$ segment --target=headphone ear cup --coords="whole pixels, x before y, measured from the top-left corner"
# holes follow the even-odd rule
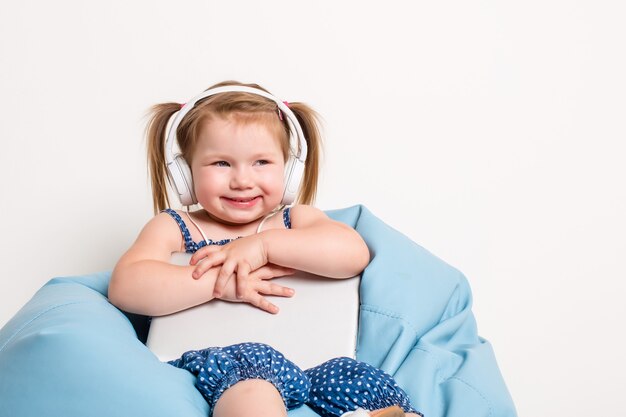
[[[284,205],[289,205],[293,203],[297,197],[304,174],[305,164],[292,155],[290,155],[286,165],[284,181],[285,185],[283,196],[281,204]]]
[[[177,154],[172,162],[167,165],[170,183],[176,191],[183,206],[189,206],[197,203],[194,191],[192,176],[191,170],[184,158],[179,154]]]

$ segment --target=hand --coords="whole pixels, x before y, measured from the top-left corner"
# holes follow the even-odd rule
[[[210,268],[221,264],[222,265],[217,277],[214,288],[214,297],[220,298],[223,294],[224,289],[232,276],[236,276],[236,297],[241,299],[246,291],[247,279],[250,273],[260,268],[268,263],[268,260],[265,248],[260,236],[257,234],[237,239],[223,246],[219,246],[213,245],[204,247],[195,252],[190,261],[190,265],[197,265],[192,274],[194,279],[198,279]]]
[[[294,273],[293,269],[283,267],[271,264],[267,264],[250,273],[248,276],[243,297],[238,297],[235,292],[236,290],[236,279],[230,279],[224,290],[223,296],[217,297],[225,301],[242,302],[246,302],[275,315],[279,311],[278,307],[267,300],[263,295],[269,295],[285,297],[291,297],[296,293],[293,289],[274,283],[268,281],[274,278],[290,275]]]

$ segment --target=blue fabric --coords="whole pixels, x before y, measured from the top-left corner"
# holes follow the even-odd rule
[[[406,411],[420,414],[411,406],[409,397],[398,385],[390,375],[366,363],[345,357],[334,358],[312,368],[303,371],[280,352],[267,344],[247,342],[223,347],[213,347],[185,352],[181,358],[167,362],[175,367],[187,370],[196,378],[195,385],[209,405],[211,415],[219,398],[229,388],[238,382],[250,379],[262,379],[273,384],[281,396],[288,410],[294,409],[306,404],[323,417],[339,417],[348,411],[353,411],[358,407],[375,410],[399,404]]]
[[[413,405],[426,416],[517,416],[514,405],[498,367],[491,345],[477,334],[476,322],[471,310],[472,300],[470,287],[464,275],[383,222],[362,206],[330,212],[329,216],[354,226],[367,243],[373,258],[362,276],[360,291],[360,311],[356,358],[388,372],[408,394]]]
[[[305,373],[311,382],[311,388],[307,405],[323,417],[338,417],[348,411],[354,411],[359,407],[364,409],[375,410],[398,405],[406,412],[420,413],[411,406],[409,397],[397,384],[390,375],[366,363],[345,357],[340,357],[332,359],[317,366],[306,370]]]
[[[188,372],[160,362],[137,338],[131,322],[106,300],[109,272],[84,276],[53,279],[38,291],[33,297],[0,331],[0,416],[47,417],[175,416],[204,417],[208,416],[208,405],[194,385],[196,379]],[[354,207],[328,212],[329,216],[354,227],[365,239],[374,258],[362,275],[360,316],[356,358],[388,372],[409,396],[414,407],[429,417],[458,417],[516,416],[516,412],[499,370],[490,344],[478,336],[471,308],[471,291],[463,275],[378,219],[364,207]],[[307,405],[288,412],[290,417],[313,417],[317,415]]]
[[[237,382],[249,379],[263,379],[273,384],[281,395],[287,409],[293,409],[302,405],[308,400],[310,384],[309,380],[301,369],[273,348],[265,344],[248,342],[222,347],[212,347],[196,351],[185,352],[180,358],[167,363],[190,372],[196,377],[196,387],[207,401],[212,411],[218,400],[225,390],[229,388]]]
[[[208,241],[203,240],[197,243],[192,239],[191,234],[186,224],[180,215],[174,209],[167,208],[161,212],[163,212],[168,214],[175,220],[179,227],[184,240],[186,253],[194,253],[199,249],[205,246],[216,245],[222,246],[230,242],[235,239],[229,239],[213,240],[209,238]],[[283,221],[286,228],[291,229],[290,207],[286,207],[283,211]]]
[[[169,208],[162,211],[172,216],[171,217],[175,220],[179,227],[184,240],[186,253],[195,253],[199,249],[205,246],[216,245],[222,246],[230,242],[234,239],[223,239],[215,241],[211,239],[207,241],[204,240],[197,243],[192,239],[191,234],[186,224],[179,214],[175,211]]]
[[[285,226],[287,229],[291,229],[291,220],[290,213],[291,207],[286,207],[283,211],[283,222]]]

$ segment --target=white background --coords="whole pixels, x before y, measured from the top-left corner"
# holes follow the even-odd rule
[[[624,411],[624,361],[626,195],[624,155],[626,100],[626,6],[619,0],[441,1],[220,1],[110,0],[103,2],[24,0],[0,5],[0,176],[2,183],[0,210],[0,326],[6,322],[50,277],[109,270],[152,214],[147,179],[142,135],[148,106],[163,101],[184,101],[217,81],[229,79],[260,83],[285,100],[308,102],[324,116],[326,153],[318,205],[325,210],[363,203],[378,216],[466,274],[473,289],[480,334],[492,342],[504,377],[521,416],[616,415]]]

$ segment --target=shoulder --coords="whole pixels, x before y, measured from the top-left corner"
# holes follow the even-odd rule
[[[290,211],[291,223],[293,228],[299,228],[306,227],[315,223],[319,222],[328,221],[332,221],[324,212],[317,208],[309,205],[295,205],[290,207]]]
[[[173,210],[170,212],[161,212],[156,215],[145,224],[137,239],[134,246],[151,247],[160,252],[169,256],[169,253],[180,250],[182,238],[179,224],[176,215],[181,219],[180,214]]]
[[[182,216],[184,212],[177,210],[172,209],[168,208],[163,210],[155,216],[153,220],[157,218],[159,222],[164,222],[175,223],[180,227],[184,227],[185,223]]]
[[[179,222],[184,222],[182,219],[182,214],[177,210],[169,209],[160,212],[150,219],[144,228],[155,229],[178,229]]]

